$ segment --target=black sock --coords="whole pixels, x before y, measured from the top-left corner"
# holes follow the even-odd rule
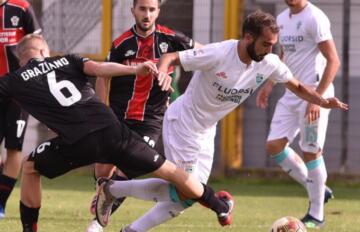
[[[11,193],[14,188],[17,179],[12,178],[2,174],[0,176],[0,206],[2,206],[5,210],[6,203]]]
[[[40,208],[32,208],[28,207],[25,205],[20,201],[20,213],[22,225],[23,227],[23,231],[36,232],[37,232],[37,225],[39,213]]]
[[[112,207],[111,215],[112,214],[121,206],[121,204],[125,201],[126,197],[120,197],[122,198],[118,198],[114,203]],[[121,176],[118,175],[114,173],[111,179],[113,180],[122,181],[128,180],[128,178]]]
[[[204,189],[204,193],[203,194],[198,200],[199,201],[203,204],[208,207],[214,211],[218,214],[225,212],[228,212],[229,208],[228,204],[224,201],[215,196],[215,193],[213,189],[209,186],[203,184]]]

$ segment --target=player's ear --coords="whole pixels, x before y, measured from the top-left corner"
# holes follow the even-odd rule
[[[131,10],[132,15],[135,16],[134,11],[134,7],[132,7]]]
[[[246,42],[251,43],[254,41],[254,36],[250,33],[245,33],[243,38],[244,38]]]

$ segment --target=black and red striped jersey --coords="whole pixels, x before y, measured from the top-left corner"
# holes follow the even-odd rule
[[[66,55],[46,58],[43,60],[31,59],[28,64],[0,78],[0,99],[5,98],[11,98],[17,102],[21,107],[32,115],[38,120],[54,131],[68,143],[72,144],[88,134],[95,131],[106,127],[118,122],[117,118],[109,107],[102,103],[95,93],[86,75],[83,70],[84,64],[88,59],[83,58],[76,55]]]
[[[24,0],[9,0],[4,3],[0,5],[0,76],[15,70],[19,68],[18,61],[15,54],[15,49],[18,42],[23,36],[27,34],[32,33],[38,30],[40,33],[40,28],[32,8],[28,2]]]
[[[168,92],[161,91],[156,80],[152,75],[146,76],[139,76],[131,75],[118,78],[112,78],[110,82],[109,99],[109,104],[117,116],[119,120],[136,120],[140,121],[157,120],[162,120],[166,107],[169,96]],[[156,63],[162,54],[190,49],[194,47],[193,40],[181,33],[172,30],[164,26],[156,25],[156,31],[147,37],[143,37],[136,33],[135,26],[130,29],[114,40],[111,50],[108,57],[109,61],[120,63],[127,65],[135,65],[146,60],[150,60]],[[174,71],[170,68],[169,73]]]

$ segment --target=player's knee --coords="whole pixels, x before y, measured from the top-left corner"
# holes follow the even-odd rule
[[[31,157],[32,156],[25,156],[22,161],[22,173],[26,175],[31,174],[37,173],[37,172],[34,167],[34,162]]]
[[[266,146],[266,150],[267,154],[273,156],[277,154],[278,154],[283,151],[286,146],[287,142],[287,141],[283,139],[278,139],[280,140],[275,140],[267,141]]]

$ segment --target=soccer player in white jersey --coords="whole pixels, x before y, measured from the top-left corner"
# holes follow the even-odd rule
[[[302,220],[308,228],[320,228],[324,223],[324,202],[333,197],[332,191],[325,185],[327,177],[326,167],[322,156],[328,122],[329,110],[307,102],[299,98],[290,91],[286,91],[278,102],[273,116],[267,141],[266,150],[284,170],[307,189],[310,202],[309,211]],[[315,90],[319,94],[325,97],[334,97],[334,88],[332,83],[338,70],[340,63],[330,29],[330,22],[326,15],[317,7],[306,0],[285,0],[289,8],[278,15],[277,22],[280,28],[279,41],[282,48],[282,54],[283,60],[298,80]],[[267,100],[274,83],[267,82],[257,95],[257,104],[264,109],[267,105]],[[304,156],[304,162],[289,145],[300,131],[300,147]]]
[[[301,84],[292,74],[285,64],[281,62],[278,56],[271,53],[273,45],[277,42],[279,29],[273,16],[258,10],[249,15],[246,19],[243,26],[243,40],[230,40],[207,45],[202,48],[187,50],[180,52],[164,54],[158,64],[159,73],[158,78],[160,85],[165,78],[169,66],[173,64],[179,64],[187,71],[195,71],[190,83],[185,93],[174,101],[169,107],[164,117],[163,132],[164,145],[166,157],[180,167],[191,173],[203,183],[207,182],[210,174],[213,160],[215,129],[217,122],[238,106],[264,82],[268,79],[285,84],[287,88],[303,99],[326,108],[336,108],[347,109],[347,105],[334,98],[323,98],[315,91]],[[178,215],[192,203],[158,202],[151,210],[134,222],[122,229],[123,232],[141,232],[146,231]]]

